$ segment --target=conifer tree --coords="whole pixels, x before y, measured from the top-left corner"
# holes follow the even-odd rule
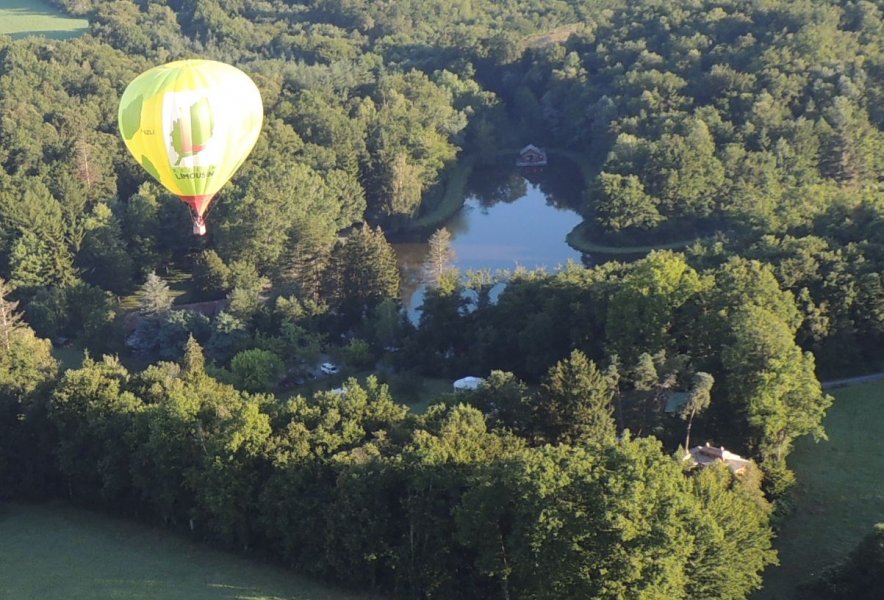
[[[691,387],[688,400],[681,408],[680,415],[682,419],[687,421],[686,437],[684,446],[685,450],[689,450],[690,446],[690,435],[693,418],[708,407],[711,401],[711,389],[714,383],[714,378],[709,373],[699,372],[694,375]]]
[[[201,378],[205,373],[205,359],[203,350],[199,343],[190,335],[185,346],[184,356],[182,362],[183,372],[187,378],[191,380]]]
[[[445,228],[439,228],[429,239],[429,249],[427,257],[424,263],[424,270],[427,277],[428,284],[433,287],[439,287],[448,271],[452,270],[452,263],[455,258],[454,252],[451,246],[451,233]]]
[[[167,314],[172,306],[173,298],[166,282],[155,273],[151,273],[143,285],[138,293],[138,299],[141,313],[151,316],[157,316]]]
[[[380,228],[373,230],[366,225],[348,235],[344,242],[336,247],[326,277],[330,301],[351,316],[363,316],[366,310],[387,298],[398,299],[399,295],[400,276],[395,254]]]
[[[610,380],[582,352],[575,350],[568,358],[551,367],[536,399],[535,411],[540,437],[549,443],[611,442],[616,436],[616,427],[612,415],[613,411],[612,402],[614,395]]]
[[[281,272],[281,278],[284,284],[292,288],[300,298],[318,302],[321,295],[323,275],[329,262],[335,236],[329,234],[328,230],[309,221],[296,227],[296,231],[292,236]]]
[[[0,337],[6,351],[9,352],[11,345],[10,339],[12,332],[21,327],[21,313],[17,312],[19,302],[5,299],[12,291],[9,285],[0,277]]]

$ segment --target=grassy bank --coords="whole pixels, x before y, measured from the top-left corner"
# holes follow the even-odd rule
[[[78,36],[88,32],[88,23],[85,19],[72,17],[64,14],[56,7],[42,0],[1,0],[0,5],[0,35],[9,35],[14,38],[19,38],[31,35],[40,35],[57,39],[66,39]]]
[[[441,197],[427,212],[408,224],[406,232],[418,232],[429,233],[441,227],[461,209],[466,198],[466,186],[469,178],[478,161],[477,156],[467,156],[460,160],[449,172],[446,187]],[[573,248],[583,253],[626,256],[631,255],[642,255],[656,249],[681,249],[693,243],[695,239],[682,240],[650,245],[636,246],[618,246],[595,243],[590,237],[591,226],[589,221],[592,217],[591,210],[585,210],[584,215],[585,220],[572,230],[566,237],[566,242]],[[597,175],[598,166],[589,155],[561,149],[552,148],[547,150],[551,156],[560,156],[574,163],[580,170],[585,189],[589,189]],[[511,155],[514,158],[518,153],[518,149],[502,149],[495,154],[500,157]]]
[[[174,535],[124,520],[102,516],[60,504],[29,506],[0,504],[0,598],[22,600],[368,600],[369,596],[340,591],[296,576],[284,570],[213,550]]]
[[[466,187],[469,176],[477,161],[477,156],[467,156],[458,161],[448,174],[447,181],[444,192],[441,198],[428,212],[408,224],[407,231],[413,232],[420,231],[431,232],[439,228],[462,207],[466,196]]]
[[[439,199],[422,215],[408,224],[406,231],[411,232],[425,232],[429,233],[441,227],[460,210],[466,199],[466,188],[470,175],[478,162],[478,156],[470,155],[460,159],[447,174],[447,180],[444,191]],[[583,154],[559,149],[548,149],[549,154],[565,157],[576,164],[580,170],[584,182],[587,187],[596,175],[588,156]],[[513,162],[520,151],[515,148],[506,148],[494,152],[492,156],[497,160],[508,159]]]
[[[646,254],[654,250],[677,249],[685,248],[700,238],[695,238],[651,245],[633,246],[616,246],[597,243],[592,241],[589,234],[592,225],[587,221],[583,221],[566,236],[566,242],[573,248],[581,252],[592,254],[619,255],[639,255]]]
[[[800,439],[788,461],[796,473],[798,482],[794,494],[794,512],[783,524],[775,545],[779,552],[781,565],[769,568],[765,575],[765,587],[753,600],[793,599],[796,586],[819,575],[826,567],[843,559],[872,528],[875,523],[884,521],[884,381],[841,388],[834,391],[835,401],[824,422],[830,441],[815,444],[809,439]]]

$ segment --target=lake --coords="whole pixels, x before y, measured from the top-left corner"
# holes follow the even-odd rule
[[[87,32],[89,27],[86,19],[73,17],[65,14],[58,8],[42,0],[0,0],[0,35],[9,35],[14,38],[20,38],[32,35],[38,35],[58,39],[66,39],[79,36]]]
[[[451,234],[455,258],[453,265],[463,273],[469,270],[489,269],[493,272],[521,267],[528,269],[545,268],[550,271],[570,261],[582,262],[583,255],[566,244],[565,236],[584,219],[575,210],[582,197],[583,185],[578,168],[564,159],[556,157],[560,164],[537,172],[527,173],[511,168],[476,167],[471,174],[464,205],[444,226]],[[402,276],[402,300],[412,319],[416,319],[425,287],[424,267],[429,245],[423,241],[394,243]]]

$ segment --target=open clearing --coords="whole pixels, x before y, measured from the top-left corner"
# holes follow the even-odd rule
[[[296,576],[285,570],[214,550],[172,534],[122,519],[108,517],[60,504],[34,506],[0,504],[0,598],[15,600],[369,600],[369,596],[343,592]]]
[[[9,35],[14,38],[19,38],[31,35],[40,35],[57,39],[65,39],[79,36],[88,31],[88,24],[87,20],[66,15],[57,8],[41,0],[0,0],[0,35]]]
[[[884,521],[884,383],[878,382],[846,387],[832,391],[835,401],[824,423],[830,441],[815,444],[809,439],[800,439],[789,461],[799,480],[794,495],[794,511],[783,524],[775,546],[779,550],[781,566],[770,568],[765,575],[765,588],[753,598],[768,600],[793,598],[796,585],[818,577],[824,568],[843,559],[872,528],[875,523]]]

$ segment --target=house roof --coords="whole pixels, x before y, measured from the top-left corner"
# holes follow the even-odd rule
[[[521,149],[520,154],[524,154],[528,152],[534,152],[542,154],[544,153],[543,150],[532,144],[528,144],[523,148]]]
[[[466,377],[456,380],[453,384],[454,389],[459,390],[474,390],[478,388],[480,384],[484,382],[483,378],[472,376],[466,376]]]
[[[742,471],[748,465],[750,461],[734,453],[728,451],[723,447],[716,447],[712,446],[707,442],[705,446],[697,446],[691,449],[685,459],[691,458],[695,464],[704,467],[719,461],[725,462],[730,469],[735,473]]]

